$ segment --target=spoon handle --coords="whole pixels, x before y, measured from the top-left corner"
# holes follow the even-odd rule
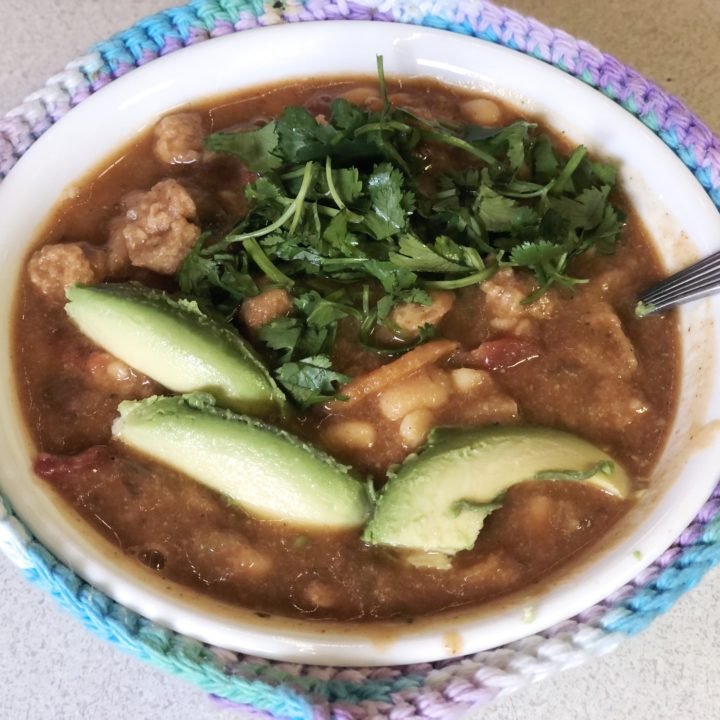
[[[635,311],[636,317],[642,317],[671,308],[676,305],[695,300],[720,292],[720,251],[674,274],[645,291],[639,296]]]

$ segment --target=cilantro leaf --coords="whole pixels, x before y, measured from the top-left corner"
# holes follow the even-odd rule
[[[412,195],[404,190],[404,176],[402,172],[394,167],[389,163],[382,163],[375,167],[366,182],[369,199],[371,203],[370,210],[364,219],[364,225],[377,240],[383,240],[406,229],[413,203]]]
[[[319,124],[306,109],[301,107],[292,106],[284,109],[276,122],[276,131],[278,139],[278,151],[287,163],[297,164],[324,159],[327,154],[327,146],[335,133],[331,126]]]
[[[346,205],[349,205],[361,196],[363,189],[363,184],[359,176],[359,170],[355,167],[343,168],[333,171],[332,175],[336,189],[340,197]]]
[[[256,130],[230,133],[214,133],[205,138],[204,147],[210,151],[238,155],[252,172],[264,172],[278,168],[283,163],[278,155],[278,139],[275,122],[271,122]]]
[[[343,98],[335,98],[330,105],[330,124],[342,131],[348,136],[357,129],[367,124],[370,119],[370,114]]]
[[[303,330],[301,321],[296,318],[281,317],[276,319],[259,329],[258,334],[259,339],[269,348],[273,350],[278,354],[278,358],[280,362],[286,362],[290,360],[300,339]]]
[[[559,173],[560,162],[551,142],[547,136],[541,136],[534,145],[533,152],[533,163],[535,175],[538,181],[544,185],[550,182]]]
[[[451,273],[463,272],[468,269],[462,264],[448,259],[421,241],[415,234],[405,233],[399,239],[398,252],[391,252],[389,258],[393,264],[399,267],[416,272]]]
[[[544,239],[535,243],[531,242],[526,242],[512,249],[510,256],[511,263],[517,266],[526,267],[541,266],[548,263],[562,259],[567,255],[567,248]]]
[[[418,277],[416,273],[405,269],[396,265],[390,261],[373,260],[366,261],[362,266],[365,272],[378,280],[381,284],[386,293],[396,294],[404,290],[411,289],[416,285]]]
[[[333,253],[345,257],[353,257],[362,255],[362,253],[358,248],[358,242],[356,236],[348,231],[348,212],[342,211],[332,218],[324,230],[322,236]]]
[[[567,220],[572,228],[589,230],[597,226],[602,221],[610,187],[606,185],[599,188],[588,188],[574,198],[564,197],[552,198],[549,205]]]
[[[330,326],[334,324],[339,320],[346,317],[350,314],[348,307],[336,302],[331,301],[323,297],[316,291],[312,290],[296,298],[295,303],[295,307],[305,316],[307,324],[315,327],[322,328]]]
[[[351,379],[345,375],[332,370],[330,358],[324,354],[305,358],[297,362],[288,362],[281,366],[275,374],[278,381],[300,406],[308,406],[327,401],[336,397],[337,386],[347,382]]]
[[[485,183],[481,186],[475,206],[476,212],[488,231],[503,232],[516,232],[525,227],[534,227],[538,225],[539,219],[536,211],[531,207],[519,204],[516,200],[502,196]]]

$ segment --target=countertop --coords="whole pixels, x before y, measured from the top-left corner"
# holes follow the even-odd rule
[[[218,709],[203,693],[182,681],[163,674],[101,642],[57,608],[53,600],[24,582],[15,568],[2,556],[0,560],[0,720],[94,720],[117,719],[148,720],[215,720],[244,717],[241,713]],[[720,651],[720,571],[716,571],[643,634],[628,641],[614,654],[541,682],[470,715],[475,720],[662,720],[720,716],[720,685],[715,672]],[[509,0],[508,5],[584,38],[635,67],[685,100],[716,131],[720,131],[720,62],[716,47],[720,31],[720,3],[716,0],[608,0],[582,3],[572,0]],[[177,3],[143,0],[0,0],[0,113],[4,113],[92,43],[133,23],[138,18]]]

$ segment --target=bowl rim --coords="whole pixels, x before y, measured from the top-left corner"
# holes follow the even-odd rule
[[[372,43],[387,47],[388,73],[399,74],[388,61],[391,52],[427,45],[415,65],[436,72],[454,72],[464,82],[477,82],[484,77],[485,89],[491,89],[493,76],[470,71],[463,64],[448,65],[433,47],[441,45],[440,38],[464,50],[457,55],[477,53],[502,65],[529,68],[535,83],[572,84],[572,92],[591,104],[604,103],[603,113],[609,115],[620,113],[648,142],[650,138],[664,157],[663,161],[677,170],[681,168],[695,186],[690,201],[713,211],[713,220],[717,226],[716,209],[685,167],[659,139],[633,117],[596,91],[559,70],[522,54],[484,42],[434,30],[403,25],[354,22],[351,26],[344,21],[281,26],[265,29],[249,35],[232,35],[193,47],[160,59],[111,84],[81,104],[35,143],[0,187],[0,210],[14,204],[13,188],[29,181],[36,172],[35,160],[70,132],[75,143],[84,134],[78,130],[96,111],[94,107],[109,103],[114,95],[122,100],[124,111],[130,111],[149,94],[156,96],[172,89],[163,74],[214,57],[223,57],[224,49],[242,41],[243,51],[252,56],[252,45],[259,54],[274,32],[284,52],[310,52],[329,30],[333,47],[341,48],[347,33],[352,33],[353,41],[358,42],[360,33],[372,32]],[[228,643],[226,629],[216,628],[210,632],[199,632],[192,619],[173,617],[176,607],[165,605],[154,597],[139,602],[132,589],[120,587],[96,568],[91,568],[61,543],[47,542],[48,528],[36,518],[29,525],[41,540],[81,575],[123,604],[182,633],[225,647],[287,659],[338,664],[392,664],[444,658],[458,654],[447,647],[448,641],[432,630],[432,638],[414,631],[385,647],[377,640],[348,635],[339,641],[303,636],[292,637],[287,652],[267,651],[267,641],[276,631],[260,632],[260,642]],[[523,622],[517,613],[512,619],[505,610],[504,626],[512,625],[512,631],[498,632],[476,627],[460,648],[462,653],[493,647],[535,632],[588,608],[629,580],[664,550],[687,525],[715,486],[715,476],[696,492],[696,502],[674,517],[653,540],[650,536],[639,537],[636,546],[644,554],[641,560],[623,550],[610,572],[603,575],[604,582],[599,582],[571,603],[562,603],[551,613],[545,606],[531,622]],[[24,502],[8,491],[8,496],[23,518],[34,515]],[[711,395],[715,410],[704,418],[709,421],[716,419],[717,391],[716,387]],[[681,319],[694,313],[690,311],[681,313]],[[27,471],[27,462],[16,465]],[[506,90],[495,86],[501,97]],[[704,303],[705,312],[713,303]],[[505,99],[523,101],[509,95]],[[284,33],[287,47],[282,46]]]

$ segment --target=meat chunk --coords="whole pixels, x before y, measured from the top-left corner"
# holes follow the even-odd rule
[[[625,333],[620,319],[609,305],[603,305],[588,316],[587,322],[598,340],[596,353],[591,357],[586,358],[585,363],[592,370],[600,374],[603,368],[607,374],[612,373],[621,378],[626,378],[634,375],[637,370],[638,362],[632,343]]]
[[[203,155],[203,130],[200,116],[193,113],[178,113],[162,118],[156,125],[154,131],[155,142],[154,147],[155,157],[161,162],[172,165],[183,165],[197,162]]]
[[[642,393],[633,384],[613,378],[607,378],[592,385],[591,399],[582,417],[578,422],[578,426],[590,427],[610,436],[620,437],[625,432],[644,415],[650,411],[650,406]],[[608,402],[607,398],[612,398],[612,402]]]
[[[509,268],[504,268],[480,286],[485,295],[485,303],[491,330],[517,335],[532,336],[536,334],[538,321],[549,318],[554,309],[554,301],[551,293],[547,293],[531,304],[525,305],[521,302],[536,289],[535,284],[531,277],[522,275]]]
[[[75,284],[94,284],[101,281],[106,275],[106,258],[101,250],[85,243],[68,243],[44,246],[33,254],[28,264],[28,270],[31,282],[44,295],[54,301],[63,302],[66,288]]]
[[[406,336],[414,338],[418,336],[421,328],[426,325],[436,326],[451,309],[454,302],[454,295],[450,292],[435,291],[430,293],[432,304],[426,305],[415,303],[400,303],[391,311],[390,319]]]
[[[240,316],[247,327],[254,330],[264,326],[279,317],[289,314],[293,306],[292,297],[288,291],[279,288],[264,291],[254,297],[246,299],[240,307]]]
[[[109,236],[105,248],[107,263],[107,270],[108,274],[111,278],[118,279],[125,277],[131,265],[124,233],[127,222],[126,217],[122,216],[114,219],[110,222],[109,229]]]
[[[126,208],[125,223],[119,231],[124,239],[129,260],[134,266],[146,268],[162,274],[172,274],[177,271],[200,235],[200,228],[192,222],[196,215],[195,203],[181,184],[169,178],[158,183],[146,192],[133,193],[125,198],[123,202]],[[114,246],[118,264],[122,261],[121,247]],[[117,237],[113,243],[119,243]]]
[[[605,303],[597,303],[587,312],[578,315],[574,322],[567,322],[557,334],[556,342],[560,342],[565,349],[568,364],[587,370],[598,379],[607,378],[628,379],[635,375],[639,364],[631,341],[626,335],[620,319],[611,306]],[[592,332],[593,343],[587,342],[587,328]]]

